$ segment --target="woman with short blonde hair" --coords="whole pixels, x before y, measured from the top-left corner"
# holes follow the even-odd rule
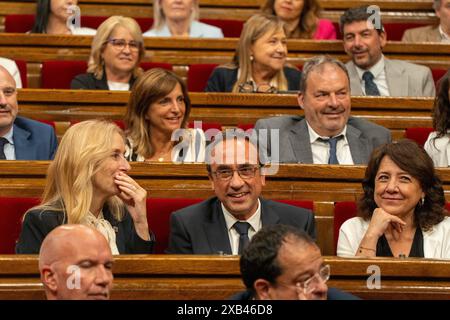
[[[221,29],[198,21],[199,17],[199,5],[198,0],[154,0],[153,5],[154,23],[151,29],[144,33],[144,37],[161,37],[180,36],[198,38],[222,38],[224,37]]]
[[[295,68],[286,64],[287,52],[286,38],[283,22],[273,15],[262,14],[258,14],[251,17],[244,25],[233,60],[230,64],[223,65],[216,68],[209,79],[205,91],[212,92],[259,92],[272,93],[290,90],[298,90],[299,83],[301,72]]]
[[[84,224],[97,229],[106,237],[113,253],[151,253],[154,240],[153,234],[149,231],[146,215],[146,191],[142,188],[126,173],[131,168],[123,155],[125,151],[124,135],[121,129],[111,122],[96,120],[91,120],[76,124],[68,129],[62,139],[53,161],[49,165],[44,193],[40,205],[29,210],[25,215],[21,234],[16,249],[17,253],[38,253],[41,244],[47,233],[57,226],[63,224]]]
[[[71,89],[92,89],[115,90],[130,90],[135,80],[142,73],[142,69],[138,66],[145,54],[145,50],[143,42],[143,38],[140,27],[134,19],[128,17],[116,16],[112,16],[103,22],[99,27],[96,34],[93,39],[91,47],[91,54],[89,59],[87,73],[75,77],[72,81]]]

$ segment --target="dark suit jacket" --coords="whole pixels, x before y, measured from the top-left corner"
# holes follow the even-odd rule
[[[279,159],[272,158],[272,161],[279,160],[280,163],[313,163],[313,159],[307,122],[303,116],[282,116],[258,120],[255,125],[255,135],[258,130],[265,129],[269,132],[273,129],[279,129]],[[391,135],[389,130],[383,127],[360,118],[349,117],[348,121],[346,135],[354,164],[367,164],[371,153],[373,149],[380,145],[391,141]],[[261,148],[262,160],[263,163],[267,162],[267,153],[271,153],[270,137],[267,141],[259,141],[263,147]]]
[[[360,300],[360,298],[349,293],[340,290],[335,288],[328,288],[327,299],[328,300]],[[229,300],[242,301],[252,300],[253,296],[251,292],[247,290],[247,291],[240,292],[236,294],[229,298]]]
[[[58,226],[66,223],[63,212],[32,210],[26,214],[23,222],[22,229],[16,248],[16,253],[21,254],[38,254],[41,246],[42,242],[48,233]],[[133,220],[127,211],[120,222],[115,219],[109,211],[106,205],[103,209],[104,218],[109,221],[116,232],[116,243],[120,254],[143,254],[152,253],[155,240],[154,235],[150,232],[151,240],[147,241],[140,238],[135,229]]]
[[[106,77],[106,72],[103,72],[103,78],[99,80],[95,78],[94,73],[87,73],[78,75],[72,80],[71,85],[71,89],[75,89],[98,90],[109,90]],[[131,77],[129,84],[131,89],[136,79],[137,78]]]
[[[57,139],[53,127],[37,121],[17,116],[14,122],[13,129],[13,137],[16,160],[52,160],[57,148]]]
[[[212,74],[208,80],[205,92],[231,92],[234,85],[237,80],[238,68],[233,69],[218,66],[220,67],[215,68]],[[288,82],[288,91],[298,91],[301,73],[300,71],[294,68],[290,67],[284,67],[284,73]]]
[[[171,214],[171,227],[169,241],[169,247],[166,253],[183,254],[217,254],[222,251],[225,254],[232,254],[228,233],[224,216],[220,202],[217,197],[213,197],[202,202],[188,207]],[[313,214],[309,210],[273,201],[260,198],[262,226],[278,224],[290,225],[306,231],[309,235],[315,239],[316,234]]]

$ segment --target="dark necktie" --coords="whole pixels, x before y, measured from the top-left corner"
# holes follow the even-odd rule
[[[330,145],[329,157],[328,164],[339,164],[337,157],[336,151],[337,143],[342,137],[343,139],[343,135],[338,135],[340,136],[336,136],[329,139],[327,139],[319,138],[317,139]]]
[[[248,229],[250,228],[250,224],[247,222],[243,222],[237,221],[233,226],[234,229],[238,232],[239,236],[239,243],[238,254],[241,255],[244,249],[249,242]]]
[[[4,145],[10,142],[6,139],[7,138],[1,137],[0,140],[0,160],[6,160],[6,157],[4,151]]]
[[[374,75],[369,71],[365,71],[362,77],[365,83],[365,90],[366,96],[380,96],[380,94],[379,90],[377,86],[373,80],[374,79]]]

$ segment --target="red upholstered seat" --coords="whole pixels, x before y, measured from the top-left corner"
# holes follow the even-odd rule
[[[190,92],[203,92],[207,84],[209,78],[217,64],[193,64],[189,66],[187,78],[188,90]]]
[[[156,242],[155,253],[164,253],[168,246],[170,227],[170,217],[171,213],[180,209],[184,208],[202,201],[204,199],[190,199],[148,198],[147,201],[147,215],[149,227],[154,233],[156,237]]]
[[[49,61],[45,61],[42,63],[41,80],[41,88],[52,89],[70,89],[71,82],[74,77],[80,74],[86,73],[87,69],[87,61],[63,61],[51,60]]]
[[[143,34],[145,32],[147,31],[152,27],[153,23],[153,18],[148,18],[136,17],[138,18],[134,18],[139,25]]]
[[[27,66],[26,61],[22,60],[15,60],[16,63],[19,70],[20,75],[22,83],[22,88],[26,88],[28,87],[27,74]]]
[[[244,21],[232,20],[210,19],[200,19],[201,22],[215,26],[220,28],[226,38],[239,38],[243,27]]]
[[[430,71],[432,71],[433,80],[434,80],[436,86],[438,85],[438,81],[444,76],[447,71],[446,69],[440,69],[434,68]]]
[[[172,65],[168,63],[150,62],[142,62],[140,65],[141,68],[145,71],[150,70],[148,69],[159,68],[165,69],[171,71],[172,71]]]
[[[254,124],[238,124],[238,126],[237,127],[242,130],[246,132],[249,130],[251,130],[250,133],[253,130],[254,126]]]
[[[0,254],[13,254],[15,251],[15,245],[20,233],[23,215],[27,210],[39,203],[39,199],[33,198],[0,197]]]
[[[334,225],[333,229],[334,235],[334,241],[335,251],[336,251],[339,234],[339,231],[342,224],[347,220],[356,216],[357,214],[357,207],[355,202],[337,202],[335,203],[334,214]]]
[[[31,30],[33,26],[35,19],[34,15],[30,14],[14,14],[12,15],[6,15],[5,18],[5,32],[14,33],[25,33]]]
[[[414,128],[407,128],[405,132],[405,137],[409,139],[413,140],[418,144],[423,147],[430,133],[434,131],[434,129],[432,128],[428,128],[416,127]]]

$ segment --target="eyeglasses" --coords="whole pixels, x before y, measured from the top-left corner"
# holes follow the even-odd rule
[[[139,50],[141,46],[141,42],[136,41],[132,40],[128,42],[124,39],[109,39],[105,42],[108,43],[110,43],[115,49],[120,51],[123,50],[128,44],[130,51],[135,51],[133,52],[139,51]]]
[[[214,172],[212,173],[215,174],[217,178],[221,180],[226,181],[230,180],[233,176],[235,171],[243,179],[249,179],[255,177],[256,171],[257,170],[258,170],[260,166],[249,166],[233,170],[231,169],[221,169]]]
[[[244,83],[243,83],[238,86],[240,94],[241,93],[277,93],[278,91],[276,87],[272,86],[269,84],[262,84],[256,87],[253,81],[248,81]]]
[[[12,87],[5,87],[7,88],[0,89],[3,93],[3,94],[5,97],[9,97],[13,96],[16,92],[16,89]]]
[[[312,293],[317,286],[319,281],[320,280],[325,283],[329,280],[330,276],[330,265],[325,265],[320,269],[318,273],[316,273],[305,281],[299,282],[295,284],[297,288],[301,289],[305,295]]]

